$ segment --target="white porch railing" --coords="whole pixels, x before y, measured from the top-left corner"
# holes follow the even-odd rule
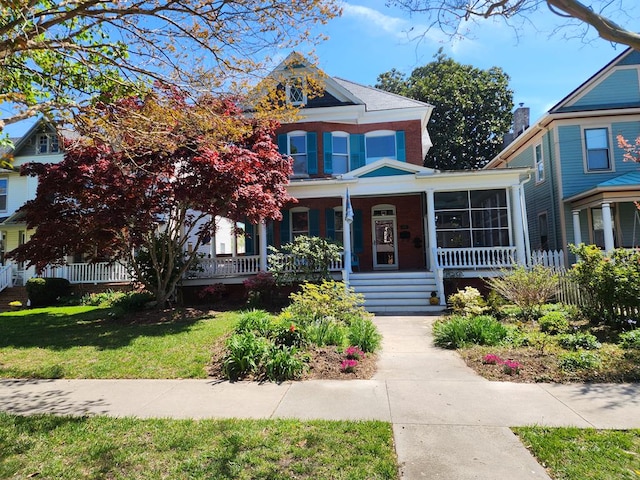
[[[74,284],[91,283],[95,284],[102,283],[112,283],[127,282],[131,281],[131,276],[124,265],[116,263],[99,262],[101,263],[75,263],[58,266],[47,266],[40,276],[47,277],[53,277],[66,278],[70,283]]]
[[[4,290],[9,287],[13,286],[13,273],[11,265],[7,265],[0,267],[0,292]]]
[[[436,251],[437,267],[448,269],[492,269],[512,266],[517,263],[516,250],[516,246],[509,246],[507,247],[479,247],[457,248],[446,248],[438,247]]]
[[[260,270],[260,255],[253,255],[251,256],[225,257],[208,258],[200,259],[195,269],[187,272],[187,278],[213,278],[221,276],[242,275],[250,275],[257,274]]]
[[[222,276],[245,275],[254,275],[260,272],[260,256],[254,254],[253,256],[223,257],[210,258],[200,259],[196,268],[187,274],[187,278],[194,279],[213,278]],[[285,257],[285,271],[293,271],[298,261],[292,254]],[[329,271],[334,272],[342,270],[343,266],[343,261],[341,259],[330,264]]]

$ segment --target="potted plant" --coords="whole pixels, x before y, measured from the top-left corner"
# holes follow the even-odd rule
[[[429,301],[430,304],[433,305],[438,305],[440,304],[440,300],[438,296],[436,291],[432,291],[431,294]]]

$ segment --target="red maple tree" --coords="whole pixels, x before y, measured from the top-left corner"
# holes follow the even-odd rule
[[[98,105],[81,123],[83,140],[66,145],[64,160],[57,164],[31,163],[24,166],[20,173],[38,177],[37,196],[22,207],[28,228],[36,230],[28,242],[9,253],[13,259],[33,265],[40,271],[48,264],[62,264],[67,255],[83,253],[92,261],[105,260],[122,261],[130,266],[136,278],[155,294],[158,306],[164,306],[184,274],[195,262],[198,248],[215,228],[215,216],[256,223],[264,219],[280,219],[280,207],[291,199],[285,190],[292,167],[290,159],[281,155],[273,141],[276,122],[247,119],[233,100],[202,97],[193,102],[179,92],[172,90],[151,93],[147,98],[130,98],[111,105]],[[191,250],[186,248],[187,241],[193,242]]]

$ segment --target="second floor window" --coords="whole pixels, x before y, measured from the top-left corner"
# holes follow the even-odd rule
[[[288,154],[294,159],[293,169],[294,175],[304,175],[308,173],[307,164],[308,166],[307,157],[307,148],[306,133],[303,132],[299,133],[291,133],[288,137]]]
[[[6,212],[7,210],[7,196],[8,180],[5,178],[1,179],[0,180],[0,211],[2,211]]]
[[[545,180],[544,171],[544,166],[543,155],[542,144],[537,144],[534,149],[535,162],[536,176],[536,182],[541,182]]]
[[[387,131],[368,133],[365,138],[366,162],[368,164],[380,159],[385,158],[396,159],[396,137],[395,132]]]
[[[304,80],[301,78],[292,78],[290,82],[286,86],[287,101],[290,105],[295,106],[302,106],[306,104],[306,93],[304,87]]]
[[[332,136],[332,154],[333,174],[343,174],[349,171],[349,138],[347,134],[334,133]]]
[[[58,137],[56,134],[38,134],[37,140],[36,153],[38,154],[59,153],[60,151]]]
[[[593,129],[584,129],[585,140],[587,167],[587,171],[602,171],[611,169],[611,163],[609,149],[608,132],[608,128],[595,128]]]

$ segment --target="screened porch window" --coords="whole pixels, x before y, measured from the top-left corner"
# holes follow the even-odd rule
[[[452,248],[506,246],[510,245],[509,225],[507,203],[507,195],[505,190],[483,190],[481,191],[438,192],[434,194],[435,206],[437,243],[439,247]]]

